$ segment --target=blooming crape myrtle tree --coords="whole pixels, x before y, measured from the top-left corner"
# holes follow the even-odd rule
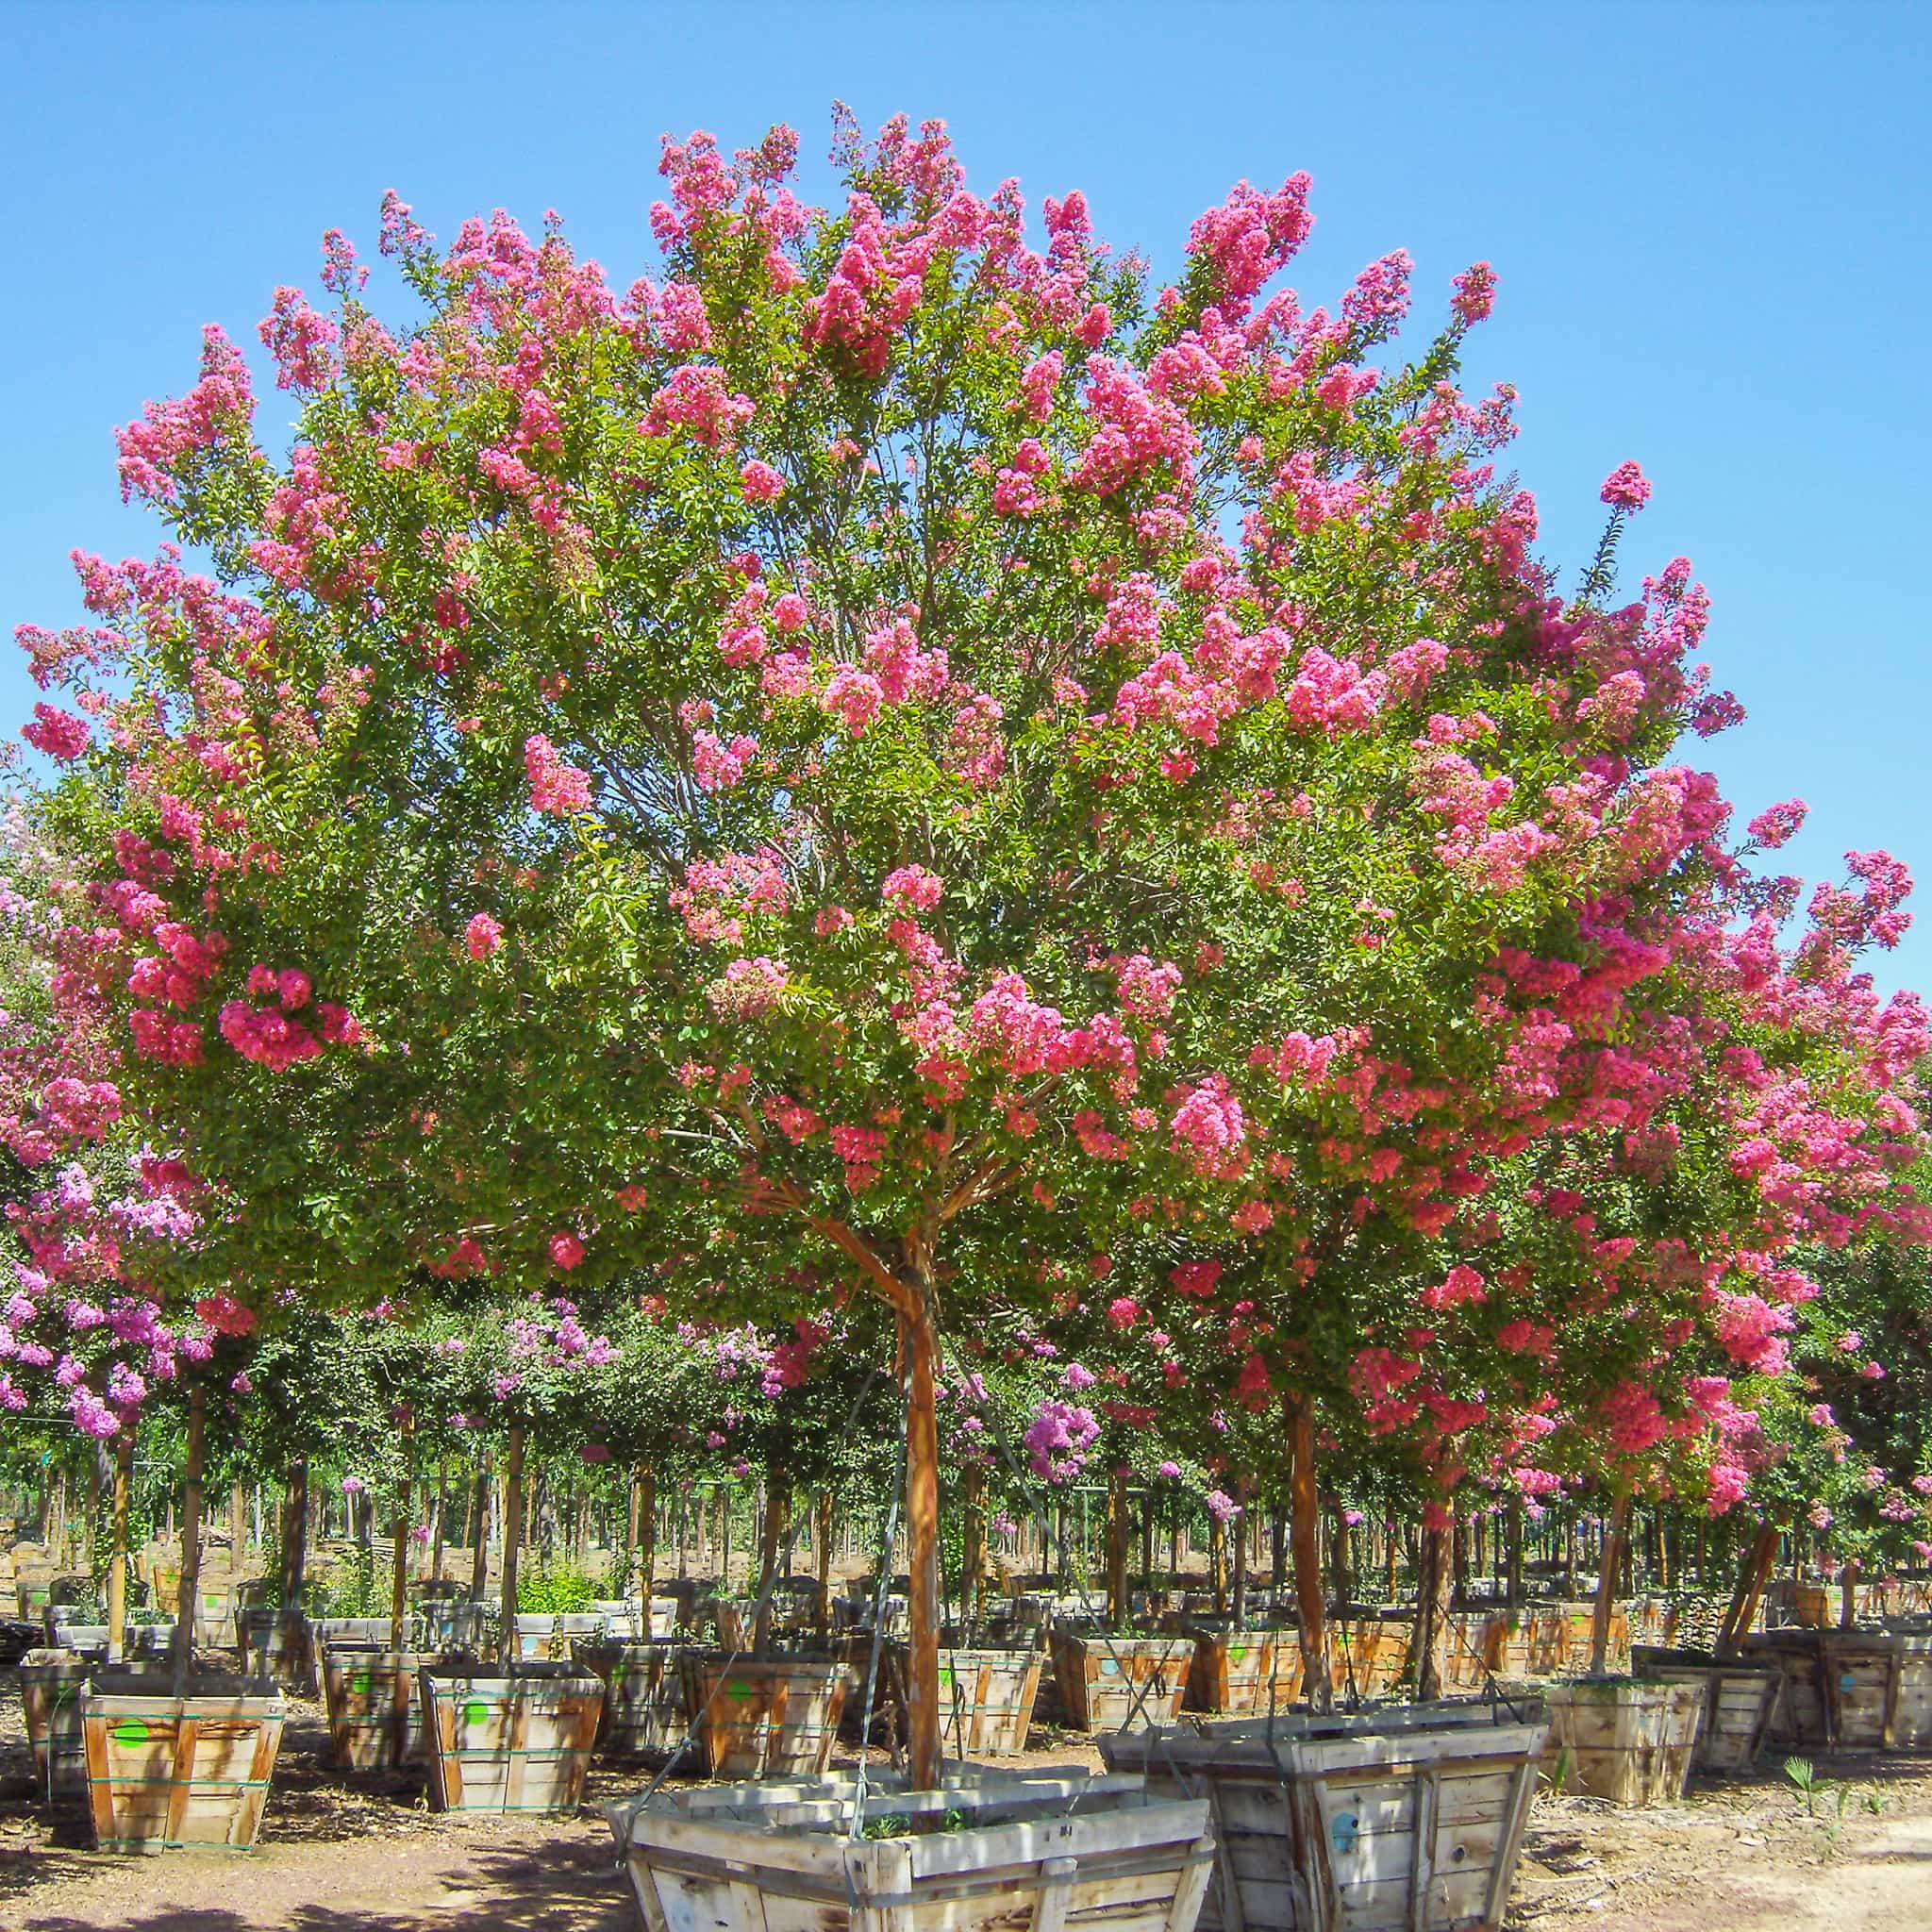
[[[1424,1062],[1387,1015],[1322,1032],[1302,1025],[1250,1057],[1280,1088],[1243,1097],[1249,1132],[1274,1151],[1162,1196],[1127,1259],[1142,1287],[1114,1295],[1103,1252],[1091,1299],[1160,1343],[1170,1386],[1205,1374],[1209,1402],[1286,1403],[1292,1448],[1298,1579],[1313,1577],[1315,1405],[1344,1433],[1400,1438],[1436,1472],[1426,1528],[1441,1540],[1459,1484],[1503,1479],[1533,1498],[1588,1467],[1626,1497],[1650,1454],[1698,1440],[1713,1512],[1743,1494],[1748,1471],[1731,1441],[1757,1427],[1719,1370],[1778,1373],[1795,1313],[1818,1287],[1790,1258],[1800,1244],[1925,1239],[1928,1213],[1908,1169],[1924,1145],[1912,1073],[1927,1043],[1923,1007],[1909,994],[1881,1005],[1855,957],[1903,932],[1904,871],[1884,855],[1851,855],[1852,886],[1819,890],[1806,934],[1787,952],[1776,940],[1799,882],[1756,874],[1747,860],[1790,837],[1803,808],[1781,806],[1754,822],[1740,849],[1724,841],[1728,810],[1709,780],[1663,762],[1681,730],[1712,716],[1684,658],[1703,630],[1703,598],[1678,562],[1624,610],[1548,609],[1528,663],[1581,768],[1556,789],[1550,824],[1515,827],[1534,846],[1544,831],[1574,858],[1575,894],[1534,945],[1499,944],[1449,1045]],[[1434,858],[1473,896],[1508,903],[1512,876],[1475,856],[1491,837],[1456,821]],[[1613,518],[1591,577],[1601,582],[1641,484],[1626,467],[1605,485]],[[1457,752],[1455,782],[1432,802],[1454,819],[1474,771]],[[1250,982],[1233,921],[1221,942],[1222,968]],[[1312,1664],[1320,1650],[1318,1589],[1300,1603]]]
[[[339,1298],[421,1267],[494,1267],[508,1287],[634,1266],[667,1204],[732,1233],[748,1208],[825,1243],[903,1324],[908,1392],[914,1782],[937,1781],[937,1389],[941,1315],[971,1324],[976,1280],[955,1258],[987,1234],[1077,1243],[1208,1193],[1238,1232],[1324,1242],[1349,1227],[1360,1177],[1302,1163],[1330,1050],[1416,1142],[1374,1185],[1411,1228],[1439,1231],[1518,1123],[1472,1103],[1541,1037],[1497,962],[1588,951],[1633,885],[1715,828],[1707,789],[1628,750],[1633,723],[1721,718],[1670,637],[1553,609],[1527,499],[1495,484],[1487,458],[1508,432],[1508,395],[1472,402],[1454,384],[1458,341],[1492,300],[1486,266],[1457,278],[1449,325],[1409,365],[1374,363],[1409,305],[1405,255],[1372,263],[1331,313],[1276,284],[1309,225],[1306,177],[1236,192],[1193,225],[1181,276],[1162,289],[1096,239],[1083,196],[1048,201],[1036,251],[1015,184],[974,195],[937,125],[842,132],[844,206],[809,209],[786,186],[797,142],[785,129],[728,160],[705,135],[665,144],[661,275],[616,294],[553,225],[535,242],[500,215],[441,250],[393,200],[383,231],[422,308],[391,328],[373,312],[348,243],[327,240],[328,314],[284,289],[262,333],[302,413],[286,462],[258,447],[242,359],[211,332],[199,385],[123,432],[123,481],[212,562],[79,560],[93,628],[24,634],[38,675],[73,694],[32,727],[73,770],[49,815],[83,844],[97,973],[135,1051],[127,1086],[223,1201],[194,1266]]]

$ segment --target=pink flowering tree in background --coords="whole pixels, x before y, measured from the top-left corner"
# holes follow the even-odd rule
[[[77,559],[92,626],[23,638],[50,693],[35,743],[68,769],[42,809],[80,858],[63,901],[89,936],[81,972],[125,1058],[123,1103],[186,1159],[208,1205],[179,1278],[344,1304],[467,1280],[567,1297],[658,1261],[673,1220],[766,1328],[815,1310],[795,1269],[828,1265],[893,1312],[907,1403],[914,1783],[936,1783],[940,1332],[1052,1306],[1041,1262],[1164,1239],[1191,1303],[1250,1272],[1273,1333],[1244,1398],[1285,1399],[1308,1484],[1316,1401],[1424,1403],[1444,1479],[1473,1416],[1459,1346],[1414,1338],[1428,1293],[1486,1307],[1488,1359],[1550,1368],[1500,1328],[1540,1316],[1463,1291],[1508,1227],[1483,1196],[1580,1136],[1643,1138],[1658,1085],[1687,1110],[1707,1061],[1696,973],[1726,978],[1735,900],[1715,788],[1669,758],[1680,728],[1715,729],[1736,710],[1689,663],[1703,601],[1676,564],[1623,611],[1591,594],[1566,605],[1533,553],[1534,505],[1493,475],[1511,399],[1457,388],[1457,346],[1494,295],[1486,266],[1457,277],[1445,325],[1405,363],[1389,347],[1410,305],[1406,255],[1372,263],[1333,309],[1306,307],[1278,278],[1309,228],[1307,177],[1235,192],[1193,225],[1181,276],[1161,288],[1097,239],[1084,197],[1047,200],[1033,236],[1016,186],[973,193],[937,125],[864,142],[841,121],[842,207],[798,202],[788,130],[728,158],[707,135],[665,144],[660,270],[619,291],[550,225],[535,241],[501,213],[440,248],[391,197],[382,242],[414,306],[385,324],[347,242],[326,238],[327,313],[285,288],[261,331],[300,418],[286,459],[258,446],[245,365],[211,330],[197,387],[122,432],[122,479],[203,559]],[[1773,993],[1915,1052],[1917,1008],[1876,1009],[1840,956],[1895,918],[1900,881],[1874,859]],[[1853,1117],[1767,1070],[1757,1108],[1775,1165],[1816,1116]],[[1588,1276],[1605,1329],[1630,1254],[1599,1253],[1576,1209],[1553,1297]],[[1714,1293],[1745,1263],[1729,1251],[1686,1258]],[[1641,477],[1620,471],[1605,492],[1618,520],[1641,502]]]

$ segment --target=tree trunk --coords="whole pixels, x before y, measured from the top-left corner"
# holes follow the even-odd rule
[[[193,1641],[200,1590],[206,1423],[206,1391],[203,1381],[197,1376],[189,1387],[182,1513],[181,1566],[178,1582],[175,1627],[173,1643],[174,1696],[184,1696],[193,1655]]]
[[[1854,1557],[1846,1560],[1840,1571],[1840,1628],[1849,1630],[1856,1625],[1856,1590],[1861,1568],[1859,1560]]]
[[[1236,1482],[1233,1493],[1241,1513],[1231,1520],[1229,1541],[1236,1561],[1231,1580],[1230,1611],[1235,1630],[1244,1629],[1247,1610],[1247,1583],[1249,1542],[1249,1525],[1247,1510],[1249,1486],[1244,1476]]]
[[[1219,1616],[1227,1613],[1227,1572],[1225,1530],[1221,1519],[1210,1510],[1208,1518],[1208,1544],[1209,1578],[1213,1595],[1215,1614]]]
[[[819,1579],[814,1607],[814,1622],[816,1632],[822,1641],[829,1639],[833,1592],[833,1519],[834,1500],[831,1489],[819,1491],[816,1501],[814,1533],[819,1569]]]
[[[639,1532],[637,1553],[636,1592],[643,1605],[644,1635],[649,1636],[650,1603],[655,1592],[655,1571],[658,1505],[655,1471],[647,1466],[639,1470],[634,1480],[639,1507]]]
[[[1284,1396],[1290,1485],[1288,1541],[1296,1605],[1303,1674],[1302,1691],[1315,1712],[1327,1711],[1332,1702],[1332,1673],[1329,1659],[1319,1540],[1319,1507],[1312,1406],[1307,1399],[1291,1392]]]
[[[791,1516],[791,1490],[782,1471],[774,1468],[768,1473],[767,1500],[764,1507],[758,1589],[758,1608],[754,1630],[753,1653],[762,1658],[770,1654],[773,1620],[773,1596]]]
[[[515,1663],[519,1655],[517,1621],[519,1540],[525,1525],[525,1490],[524,1477],[525,1430],[520,1424],[508,1430],[504,1476],[505,1499],[502,1519],[502,1566],[499,1662]]]
[[[1513,1610],[1521,1607],[1524,1594],[1523,1541],[1523,1514],[1521,1502],[1512,1502],[1509,1507],[1507,1522],[1505,1563],[1505,1591],[1507,1607]]]
[[[908,1629],[907,1673],[908,1789],[921,1791],[940,1789],[942,1770],[939,1686],[939,1647],[941,1629],[939,1517],[939,1450],[936,1411],[938,1341],[926,1297],[915,1292],[901,1317],[907,1378],[906,1487],[908,1587]]]
[[[1430,1701],[1442,1697],[1454,1574],[1451,1529],[1424,1527],[1420,1539],[1415,1660],[1418,1701]]]
[[[1105,1550],[1107,1614],[1111,1629],[1124,1630],[1128,1621],[1128,1499],[1127,1491],[1128,1472],[1124,1465],[1116,1465],[1109,1473],[1107,1495],[1106,1539]]]
[[[1350,1533],[1341,1503],[1332,1503],[1329,1514],[1332,1598],[1338,1607],[1350,1602],[1352,1594],[1352,1579]]]
[[[1729,1605],[1715,1640],[1719,1656],[1736,1653],[1742,1636],[1754,1623],[1757,1600],[1775,1562],[1780,1532],[1774,1522],[1767,1520],[1760,1524],[1751,1547],[1742,1557]]]
[[[238,1481],[231,1484],[229,1503],[230,1567],[234,1579],[239,1582],[246,1559],[247,1525],[247,1492],[244,1485]]]
[[[437,1487],[434,1507],[434,1531],[431,1574],[431,1580],[439,1584],[443,1581],[448,1486],[448,1461],[446,1457],[438,1459]]]
[[[120,1662],[125,1657],[128,1557],[127,1547],[133,1446],[133,1425],[131,1420],[124,1420],[114,1441],[108,1574],[108,1662]]]
[[[983,1471],[977,1462],[969,1460],[960,1471],[963,1507],[960,1607],[962,1621],[970,1627],[978,1622],[985,1563],[985,1521],[981,1499],[983,1489]],[[821,1574],[828,1576],[828,1565]]]
[[[278,1593],[281,1605],[282,1641],[290,1657],[298,1656],[302,1638],[302,1600],[305,1588],[309,1501],[307,1460],[297,1459],[289,1465],[285,1474]]]
[[[490,1517],[492,1483],[488,1461],[485,1457],[479,1461],[473,1487],[472,1505],[474,1519],[471,1596],[473,1601],[479,1602],[487,1595]]]
[[[1590,1675],[1602,1676],[1607,1671],[1611,1619],[1625,1542],[1631,1502],[1628,1493],[1620,1493],[1614,1500],[1600,1556],[1599,1577],[1592,1614]]]
[[[396,1512],[391,1525],[391,1650],[399,1653],[404,1650],[404,1631],[408,1607],[408,1541],[413,1509],[414,1472],[414,1446],[412,1441],[408,1446],[405,1474],[398,1491]]]

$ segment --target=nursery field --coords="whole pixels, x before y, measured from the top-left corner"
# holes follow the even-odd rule
[[[326,1768],[324,1716],[317,1706],[296,1700],[259,1845],[250,1853],[175,1855],[163,1860],[100,1857],[90,1851],[80,1807],[36,1808],[18,1692],[0,1678],[0,1926],[23,1932],[634,1932],[638,1920],[597,1805],[642,1787],[644,1774],[594,1771],[579,1815],[518,1821],[458,1819],[426,1809],[419,1777],[403,1774],[347,1782]],[[1932,1920],[1932,1769],[1924,1760],[1878,1756],[1819,1760],[1820,1778],[1841,1781],[1855,1792],[1840,1822],[1831,1791],[1817,1798],[1815,1818],[1779,1768],[1723,1783],[1695,1779],[1685,1803],[1635,1810],[1545,1793],[1535,1802],[1507,1928],[1528,1932],[1918,1932]],[[1098,1755],[1077,1736],[1035,1730],[1025,1765],[1099,1767]]]

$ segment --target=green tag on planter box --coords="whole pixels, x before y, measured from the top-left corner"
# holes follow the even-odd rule
[[[941,1685],[947,1686],[951,1685],[954,1679],[954,1673],[952,1667],[942,1665],[938,1668],[937,1680]]]
[[[468,1703],[463,1706],[460,1713],[462,1721],[466,1725],[476,1725],[484,1724],[489,1718],[491,1707],[487,1703],[479,1700]]]
[[[125,1746],[131,1746],[145,1743],[149,1737],[148,1725],[139,1719],[127,1719],[114,1725],[111,1734],[116,1742]]]
[[[1229,1649],[1228,1654],[1229,1660],[1233,1663],[1238,1665],[1244,1661],[1249,1650],[1244,1646],[1236,1646]]]
[[[745,1680],[729,1680],[723,1687],[724,1693],[734,1700],[741,1703],[750,1699],[755,1695],[754,1686]]]
[[[372,1692],[374,1686],[373,1674],[368,1672],[358,1672],[349,1678],[349,1688],[354,1694],[366,1695]]]

